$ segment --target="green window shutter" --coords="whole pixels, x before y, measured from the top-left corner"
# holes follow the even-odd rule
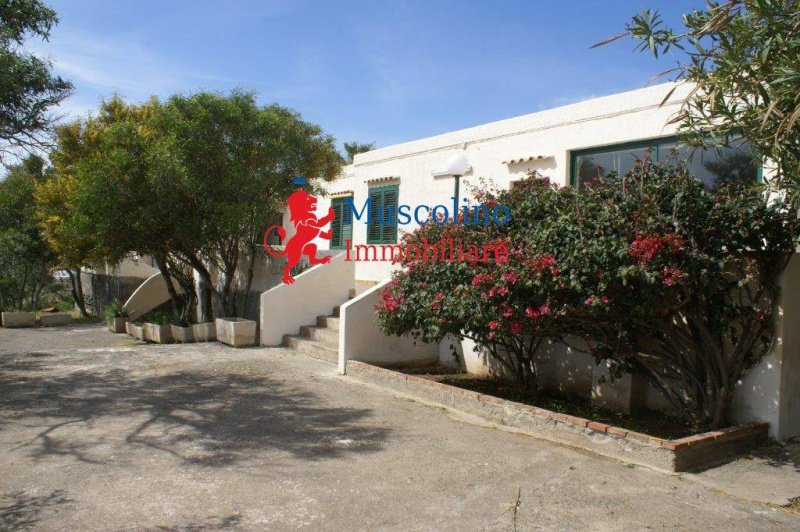
[[[332,234],[330,246],[331,249],[342,249],[343,245],[343,233],[342,229],[343,225],[343,219],[344,203],[341,198],[332,199],[331,206],[334,212],[334,218],[331,224],[331,230]]]
[[[369,206],[368,210],[369,214],[369,222],[367,232],[367,243],[372,244],[381,244],[381,229],[379,213],[383,207],[383,189],[371,189],[369,193]]]
[[[381,243],[388,244],[392,244],[397,242],[397,218],[398,196],[398,185],[386,187],[383,200],[384,220],[391,223],[385,223],[381,228]]]

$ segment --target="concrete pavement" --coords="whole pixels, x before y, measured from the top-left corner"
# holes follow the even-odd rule
[[[405,398],[336,374],[334,366],[281,349],[233,349],[217,344],[147,346],[94,325],[48,329],[0,330],[0,529],[31,528],[44,530],[197,529],[395,529],[410,530],[637,529],[663,527],[700,530],[722,528],[791,530],[800,528],[800,515],[775,505],[800,492],[800,474],[793,448],[780,448],[697,475],[670,476],[600,458],[494,427],[480,420]]]

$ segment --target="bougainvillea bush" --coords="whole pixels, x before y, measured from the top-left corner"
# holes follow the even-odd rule
[[[773,336],[779,278],[797,241],[798,227],[796,212],[779,203],[767,203],[760,184],[732,185],[709,191],[677,165],[655,165],[645,160],[626,176],[609,175],[582,189],[555,187],[536,175],[493,198],[484,190],[482,201],[500,201],[511,209],[511,222],[504,226],[455,226],[425,227],[405,237],[412,240],[425,235],[430,242],[443,232],[474,241],[504,240],[512,251],[504,264],[437,263],[413,261],[396,274],[378,310],[381,323],[388,333],[411,334],[429,342],[451,334],[480,342],[528,391],[536,391],[535,366],[536,352],[543,341],[558,340],[590,352],[598,360],[610,360],[617,370],[638,373],[655,386],[698,428],[722,426],[736,381],[767,352]]]

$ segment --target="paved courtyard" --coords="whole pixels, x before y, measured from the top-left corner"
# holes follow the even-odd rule
[[[231,349],[220,345],[150,346],[94,325],[52,329],[0,330],[0,529],[116,530],[121,529],[191,530],[230,528],[249,529],[444,529],[477,530],[678,528],[682,529],[799,530],[800,514],[779,505],[800,494],[800,457],[795,446],[775,446],[716,469],[694,475],[671,476],[611,461],[508,431],[451,411],[410,400],[337,374],[331,365],[281,349]]]

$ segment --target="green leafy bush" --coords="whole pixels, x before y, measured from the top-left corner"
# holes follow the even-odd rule
[[[122,317],[128,317],[129,314],[123,303],[116,300],[104,309],[104,315],[106,319],[110,319]]]
[[[778,295],[778,279],[797,243],[798,223],[796,215],[778,202],[767,203],[761,185],[728,185],[711,192],[677,165],[654,165],[646,160],[623,178],[612,174],[581,190],[555,187],[535,176],[496,196],[483,191],[480,201],[499,201],[511,209],[511,221],[506,226],[454,225],[424,227],[405,237],[407,242],[434,241],[445,236],[474,243],[505,242],[510,250],[507,261],[482,263],[407,261],[385,292],[378,310],[381,325],[387,333],[412,335],[426,341],[440,340],[448,334],[477,341],[530,393],[537,391],[536,354],[545,340],[558,340],[592,353],[598,361],[608,359],[618,371],[637,372],[659,389],[697,428],[722,426],[735,383],[767,352],[774,334],[774,310]]]

